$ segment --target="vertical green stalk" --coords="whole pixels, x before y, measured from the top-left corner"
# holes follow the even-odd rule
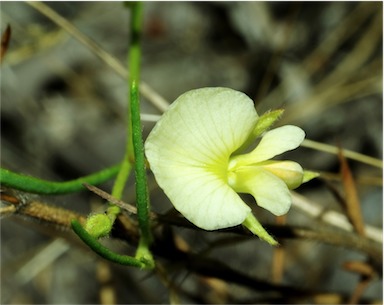
[[[134,157],[135,157],[136,196],[137,212],[141,236],[136,255],[137,259],[143,259],[147,260],[149,264],[153,264],[153,259],[149,249],[152,239],[149,220],[149,196],[147,184],[147,178],[145,165],[144,146],[142,136],[142,129],[140,116],[139,89],[141,55],[141,48],[140,44],[142,20],[142,3],[134,1],[131,5],[131,43],[128,60],[130,75],[129,81],[130,95],[130,116]]]
[[[130,29],[131,43],[128,55],[128,70],[130,70],[130,77],[128,77],[128,88],[132,91],[131,87],[132,80],[138,80],[139,78],[141,53],[139,42],[139,36],[141,24],[141,12],[137,10],[137,6],[141,6],[141,4],[137,2],[128,2],[124,3],[131,9],[131,18]],[[123,192],[128,178],[132,168],[132,163],[135,163],[135,155],[133,147],[132,128],[131,103],[132,98],[129,96],[127,116],[127,138],[125,154],[120,170],[118,174],[112,190],[112,196],[118,199],[122,199]],[[120,212],[120,208],[114,204],[110,203],[107,213],[112,223]]]
[[[85,229],[75,219],[71,224],[74,231],[87,245],[97,253],[108,260],[127,265],[150,269],[154,267],[154,261],[151,253],[149,249],[152,239],[149,220],[149,197],[145,164],[144,147],[142,136],[140,113],[139,94],[138,90],[140,75],[140,62],[141,56],[140,41],[142,14],[142,4],[138,2],[130,2],[129,5],[131,9],[131,23],[130,28],[131,42],[128,57],[128,61],[130,72],[130,77],[128,83],[130,91],[129,98],[127,118],[127,145],[124,158],[112,191],[112,196],[116,198],[120,199],[131,170],[133,161],[135,166],[136,190],[137,213],[141,235],[138,248],[135,257],[120,255],[111,251],[98,242],[99,237],[107,235],[110,231],[115,220],[120,211],[119,207],[111,203],[107,211],[107,215],[103,214],[94,215],[88,218]]]
[[[121,164],[120,170],[116,178],[112,191],[112,196],[118,199],[121,199],[125,185],[130,173],[131,169],[131,163],[128,156],[128,150],[127,148],[124,158],[123,162]],[[114,204],[110,203],[109,202],[109,206],[107,210],[107,214],[112,223],[113,223],[117,216],[120,212],[120,207]],[[130,134],[130,130],[129,133],[127,134]]]

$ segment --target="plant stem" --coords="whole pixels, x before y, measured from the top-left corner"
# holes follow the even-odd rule
[[[139,224],[141,235],[138,249],[136,255],[138,258],[143,257],[152,262],[152,256],[149,250],[149,247],[152,241],[152,237],[150,229],[149,216],[149,196],[147,184],[147,178],[145,166],[144,146],[142,136],[142,129],[140,115],[139,93],[138,89],[139,85],[140,75],[141,49],[140,44],[142,17],[142,2],[131,3],[131,43],[128,60],[130,71],[129,88],[130,86],[130,112],[132,132],[132,138],[135,161],[136,191],[136,200]]]
[[[0,168],[0,184],[8,187],[27,192],[39,194],[62,194],[80,191],[86,189],[83,185],[83,183],[87,183],[91,185],[96,185],[105,182],[118,174],[121,164],[118,164],[87,176],[82,177],[73,180],[61,182],[49,181],[18,173],[13,172],[4,168]]]
[[[121,169],[120,170],[112,190],[112,196],[118,199],[121,199],[125,185],[131,171],[133,162],[135,162],[135,156],[133,138],[132,116],[131,112],[132,94],[132,83],[139,80],[140,64],[141,53],[139,41],[141,22],[141,4],[133,1],[130,5],[132,13],[131,16],[130,32],[131,38],[131,43],[128,56],[128,64],[130,71],[130,77],[128,77],[128,88],[130,88],[130,92],[128,104],[127,119],[127,140],[125,154]],[[113,204],[111,202],[107,212],[108,215],[113,221],[120,212],[120,208]]]
[[[112,191],[112,196],[116,198],[121,199],[125,185],[130,173],[132,166],[127,153],[128,150],[126,150],[125,156],[114,184]],[[120,212],[120,208],[116,205],[109,202],[109,206],[107,210],[107,214],[111,221],[113,223],[117,216]],[[130,131],[127,133],[130,134]]]
[[[95,252],[104,258],[108,260],[119,264],[132,266],[141,268],[145,268],[147,265],[145,261],[141,261],[135,258],[130,256],[122,255],[113,252],[104,246],[95,238],[90,235],[82,226],[77,220],[72,220],[71,223],[72,228],[79,237]]]

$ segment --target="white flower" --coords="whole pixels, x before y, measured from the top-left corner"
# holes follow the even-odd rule
[[[275,215],[283,215],[290,209],[292,199],[289,190],[300,185],[303,180],[303,170],[299,164],[291,161],[269,161],[275,156],[298,147],[303,140],[305,135],[303,130],[295,126],[284,126],[265,132],[261,140],[254,150],[245,154],[240,154],[239,150],[270,126],[278,118],[270,119],[259,118],[252,100],[243,93],[227,88],[203,88],[186,92],[177,99],[157,123],[146,140],[145,147],[146,155],[157,182],[179,212],[196,226],[208,230],[212,230],[244,224],[253,232],[271,243],[276,243],[268,234],[263,236],[262,227],[256,229],[251,227],[258,223],[254,217],[249,206],[245,204],[237,193],[248,193],[254,196],[257,204]]]

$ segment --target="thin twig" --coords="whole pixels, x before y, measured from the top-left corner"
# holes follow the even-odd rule
[[[337,233],[333,231],[317,231],[310,229],[291,226],[270,226],[277,232],[273,232],[276,237],[299,238],[305,238],[322,241],[330,244],[353,248],[369,253],[377,259],[379,250],[366,238],[359,239],[359,237],[349,233]],[[327,213],[317,205],[316,209],[309,210],[312,212],[311,216],[317,218],[323,215],[321,219],[325,219],[329,223],[335,225],[348,231],[352,231],[352,227],[344,215],[339,213],[328,211]],[[172,217],[164,215],[160,215],[152,212],[150,217],[157,220],[157,221],[174,225],[186,227],[193,229],[199,229],[190,223],[181,217]],[[134,207],[122,201],[112,197],[107,193],[93,186],[83,185],[99,196],[120,206],[131,213],[135,213],[136,212]],[[381,243],[382,239],[378,238],[382,232],[376,232],[373,227],[366,226],[367,236]],[[303,207],[303,201],[302,196],[293,193],[296,206]],[[221,230],[225,232],[232,231],[239,233],[238,229],[230,229],[226,230]],[[299,199],[301,199],[300,204],[297,204]],[[328,220],[333,220],[337,218],[334,222]],[[281,227],[282,231],[277,229]],[[375,235],[371,233],[375,231]],[[290,232],[288,228],[292,229]],[[289,234],[285,234],[289,231]]]
[[[27,1],[28,4],[37,10],[63,29],[85,46],[116,72],[117,74],[126,79],[129,73],[116,57],[113,56],[102,48],[94,41],[85,35],[80,31],[69,21],[50,8],[49,6],[42,2],[36,1]],[[142,82],[140,86],[140,92],[157,108],[163,113],[168,108],[169,104],[165,99],[152,89],[149,85],[144,82]]]
[[[89,190],[104,199],[118,206],[129,213],[132,214],[136,215],[137,213],[137,209],[136,207],[121,200],[116,198],[110,194],[104,191],[97,187],[84,183],[83,185]],[[149,214],[152,218],[156,218],[156,214],[154,213]]]
[[[85,217],[82,215],[73,211],[56,206],[50,205],[35,198],[27,194],[18,192],[19,191],[11,189],[7,189],[0,193],[0,197],[1,201],[11,206],[15,207],[14,215],[19,215],[26,216],[29,218],[35,219],[45,223],[57,226],[63,229],[70,229],[70,224],[72,219],[76,219],[82,223],[86,222],[85,221]],[[0,211],[0,215],[1,216],[5,216],[1,212],[4,212],[4,210]]]
[[[349,222],[345,215],[338,212],[332,210],[328,210],[315,202],[309,200],[305,197],[295,192],[291,192],[293,200],[293,206],[298,209],[315,219],[317,219],[331,225],[350,232],[353,231],[353,227]],[[383,232],[378,228],[368,225],[366,225],[365,229],[367,238],[375,241],[381,244],[383,240]]]
[[[374,166],[374,167],[383,168],[383,161],[379,159],[375,158],[359,153],[346,149],[342,149],[344,156],[350,159],[363,163]],[[301,144],[302,147],[304,147],[316,150],[325,152],[336,155],[338,154],[338,148],[335,146],[327,144],[314,141],[309,139],[305,139]]]
[[[321,231],[303,227],[291,226],[277,226],[265,225],[266,229],[278,239],[305,239],[322,242],[336,246],[348,248],[366,253],[373,259],[376,265],[382,264],[382,250],[378,243],[372,241],[366,238],[359,237],[352,233],[345,233],[333,230],[323,230]],[[18,208],[15,215],[21,215],[36,219],[42,222],[60,226],[61,228],[70,229],[72,219],[77,219],[81,222],[85,222],[84,216],[69,210],[59,207],[53,206],[37,200],[26,197],[21,208]],[[166,216],[153,213],[158,223],[166,224],[183,227],[195,230],[201,230],[182,217]],[[253,238],[247,230],[243,230],[241,227],[229,228],[231,229],[219,230],[217,233],[230,232]],[[131,239],[133,239],[132,232],[128,232]],[[119,232],[119,236],[124,236],[124,232]],[[161,252],[165,249],[158,249],[156,250]],[[367,230],[367,236],[369,236],[369,230]],[[2,196],[0,200],[5,200]],[[4,193],[0,193],[1,197]],[[24,196],[22,193],[20,196]],[[12,202],[7,203],[12,204]]]

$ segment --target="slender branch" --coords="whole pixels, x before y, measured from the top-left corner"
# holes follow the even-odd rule
[[[366,238],[360,237],[353,233],[342,232],[339,230],[321,230],[295,226],[287,225],[280,226],[263,224],[267,230],[279,240],[292,239],[318,241],[323,243],[346,248],[364,253],[371,257],[375,265],[375,269],[381,272],[382,258],[382,248],[380,244]],[[85,222],[85,217],[72,211],[63,208],[48,204],[32,197],[28,194],[24,194],[11,189],[7,189],[0,193],[0,199],[11,206],[15,206],[14,215],[21,215],[60,227],[66,229],[70,228],[72,219],[76,219],[81,222]],[[169,225],[202,231],[186,220],[185,218],[158,214],[151,212],[153,219],[157,224]],[[153,252],[166,258],[169,255],[177,255],[168,248],[167,240],[162,240],[157,236],[153,248]],[[114,230],[112,236],[118,237],[127,240],[137,240],[138,234],[137,230],[131,230],[124,232],[120,230]],[[247,230],[245,230],[240,227],[216,231],[222,233],[229,232],[234,233],[254,239]],[[1,212],[0,216],[5,216]],[[134,213],[136,211],[130,210]],[[167,258],[172,259],[172,257]]]
[[[363,154],[359,153],[346,149],[342,149],[342,152],[345,157],[354,160],[376,167],[381,168],[383,168],[383,161]],[[319,151],[321,151],[332,154],[337,155],[339,151],[339,148],[335,146],[314,141],[312,140],[306,139],[302,142],[301,146]]]
[[[368,254],[378,262],[381,258],[382,253],[381,248],[381,240],[376,240],[374,241],[364,237],[360,237],[355,234],[338,230],[316,230],[309,228],[285,225],[265,225],[277,239],[293,239],[297,238],[302,239],[317,240],[329,244],[361,251]],[[150,216],[155,222],[178,226],[196,230],[203,230],[196,227],[184,218],[158,214],[151,212]],[[116,199],[107,193],[94,186],[85,185],[88,189],[103,198],[113,202],[132,214],[136,214],[137,210],[131,205]],[[220,232],[234,232],[243,235],[249,235],[249,232],[238,227],[236,228],[231,228],[217,231]],[[368,227],[372,229],[374,227]]]
[[[356,234],[352,233],[343,232],[339,230],[321,230],[304,227],[287,225],[282,226],[280,225],[273,225],[263,224],[263,227],[274,236],[277,240],[284,239],[303,239],[313,241],[319,241],[328,244],[360,251],[366,254],[372,258],[377,268],[381,270],[382,264],[382,253],[383,255],[381,244],[368,239],[368,238],[357,236]],[[160,215],[156,215],[156,219],[160,222],[196,230],[203,230],[196,227],[184,218],[178,217],[172,217]],[[251,239],[255,237],[248,231],[239,226],[233,228],[218,230],[215,232],[229,232],[249,236]]]
[[[27,1],[26,3],[33,7],[48,18],[66,31],[100,58],[104,62],[114,70],[119,75],[126,79],[128,72],[118,60],[103,49],[96,43],[77,29],[73,24],[43,3],[38,1]],[[142,82],[140,85],[140,92],[163,113],[168,108],[169,103],[146,83]],[[384,163],[381,160],[348,150],[343,150],[344,155],[348,158],[377,167],[382,168]],[[301,146],[311,148],[320,151],[337,154],[337,148],[333,146],[309,140],[305,140]],[[273,100],[272,95],[275,96],[275,93],[279,90],[276,90],[267,98]],[[362,8],[362,10],[368,13],[368,17],[371,12],[366,9]],[[349,19],[355,20],[355,17],[351,15]],[[151,116],[151,120],[155,121],[157,119]],[[355,12],[361,12],[361,9],[356,9]],[[267,104],[267,100],[263,101]],[[329,41],[333,41],[331,38]]]
[[[13,172],[4,168],[0,168],[0,183],[1,185],[17,189],[22,191],[39,194],[62,194],[76,192],[86,189],[84,188],[83,183],[94,185],[102,183],[114,177],[118,172],[121,164],[118,164],[87,176],[72,180],[63,182],[57,182],[45,180],[22,174]]]
[[[112,203],[118,206],[129,213],[130,214],[137,214],[137,208],[134,206],[123,201],[96,187],[88,184],[84,183],[84,186],[89,190],[104,199],[111,203]],[[149,217],[153,219],[156,219],[156,214],[150,211],[149,216]]]
[[[116,72],[119,75],[125,79],[128,75],[128,71],[124,67],[117,58],[113,56],[102,48],[94,41],[85,35],[80,31],[69,21],[50,8],[49,6],[42,2],[36,1],[27,1],[27,4],[34,8],[44,15],[67,32],[85,46]],[[163,112],[168,108],[169,104],[165,99],[147,84],[143,82],[140,86],[141,93],[156,107]]]
[[[142,268],[144,268],[148,265],[146,263],[135,258],[130,256],[117,254],[118,253],[113,252],[106,247],[101,244],[98,240],[90,235],[82,226],[78,221],[72,219],[71,224],[72,228],[75,232],[91,249],[102,257],[110,261],[120,264],[125,265]]]
[[[293,206],[306,214],[310,217],[323,222],[350,232],[354,229],[348,221],[347,217],[343,214],[339,212],[333,210],[329,210],[325,208],[321,205],[317,203],[312,200],[310,201],[305,197],[291,190],[293,201]],[[383,240],[383,233],[381,229],[374,227],[370,225],[366,225],[365,230],[368,238],[382,244]]]
[[[318,292],[305,289],[301,289],[293,286],[275,285],[263,280],[248,276],[247,274],[234,270],[229,266],[214,259],[203,256],[200,254],[187,253],[175,248],[169,244],[169,236],[157,236],[154,248],[155,253],[170,261],[181,263],[187,270],[202,275],[219,278],[257,291],[274,291],[285,295],[284,299],[285,301],[287,296],[292,296],[296,301],[298,295],[307,296],[323,295],[325,292]],[[41,215],[37,214],[31,215],[31,213],[37,213],[40,209],[45,209],[46,203],[35,201],[30,202],[22,198],[24,195],[16,191],[18,197],[15,197],[10,194],[12,190],[7,190],[7,194],[1,193],[1,200],[7,202],[16,206],[20,204],[25,208],[23,209],[17,209],[17,213],[26,216],[38,219]],[[126,256],[121,256],[113,252],[111,259],[109,250],[102,246],[102,250],[108,250],[101,255],[107,255],[108,259],[120,264],[130,265]],[[68,215],[74,212],[53,206],[49,207],[56,210],[52,213],[46,215],[59,214],[64,213]],[[142,266],[143,262],[131,261],[137,266]],[[30,204],[36,205],[34,209],[25,209]],[[284,226],[278,231],[283,232],[286,228],[290,229],[290,226]],[[66,221],[65,227],[69,230],[71,223]],[[79,215],[79,220],[84,221],[86,217]],[[237,230],[237,233],[245,234],[245,231]],[[191,225],[188,226],[192,229],[199,229]],[[346,239],[350,238],[352,234],[348,234]],[[131,236],[135,231],[127,233]],[[123,233],[119,229],[119,234]],[[184,225],[187,226],[187,221]],[[280,234],[276,231],[277,235]]]
[[[45,224],[49,224],[66,230],[70,228],[71,219],[75,219],[82,223],[85,223],[85,216],[70,210],[53,205],[48,204],[37,199],[32,194],[25,194],[13,189],[2,188],[0,195],[1,200],[6,206],[0,210],[0,217],[12,215],[21,215],[38,221]],[[13,206],[13,210],[9,208]]]
[[[131,73],[129,82],[130,92],[130,111],[132,131],[132,138],[135,161],[136,193],[136,200],[139,224],[141,235],[136,257],[146,257],[149,261],[153,260],[149,249],[152,239],[149,217],[149,193],[148,191],[145,158],[144,153],[144,146],[142,136],[142,129],[140,117],[140,107],[138,87],[140,80],[141,50],[140,42],[142,25],[142,3],[138,2],[130,3],[131,7],[131,23],[130,27],[131,45],[129,51],[128,61]]]

